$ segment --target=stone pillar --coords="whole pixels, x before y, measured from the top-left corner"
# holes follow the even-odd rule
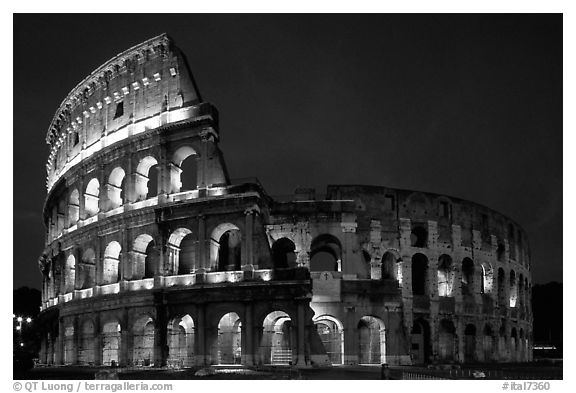
[[[164,176],[167,183],[164,189],[170,194],[172,193],[176,193],[180,192],[182,185],[180,177],[181,175],[182,169],[172,162],[168,162],[166,168],[165,174]]]
[[[303,303],[299,302],[297,308],[297,336],[298,346],[296,364],[300,367],[306,366],[305,353],[306,344],[305,327],[305,309]]]
[[[123,196],[122,205],[127,205],[134,200],[130,197],[134,195],[134,188],[135,188],[133,172],[132,155],[129,151],[128,156],[124,162],[126,166],[125,171],[125,176],[123,180],[123,186],[124,194]]]
[[[348,222],[341,222],[341,228],[343,233],[344,241],[341,259],[338,263],[339,263],[338,270],[344,273],[354,273],[353,266],[351,262],[354,258],[355,248],[356,243],[355,240],[357,224],[356,222],[346,221]],[[344,264],[344,261],[347,261],[347,264]]]
[[[167,330],[167,320],[164,307],[161,305],[156,305],[156,314],[154,334],[154,365],[157,367],[162,367],[166,366],[167,362],[168,353]]]
[[[135,173],[131,173],[126,176],[127,185],[125,185],[125,201],[128,203],[132,203],[140,201],[145,199],[145,191],[148,192],[147,184],[149,178],[136,172]]]
[[[254,325],[252,333],[255,352],[254,365],[262,365],[264,356],[263,349],[260,345],[262,341],[264,328],[260,325]],[[298,351],[296,347],[293,354],[293,359]],[[293,343],[297,343],[297,338]]]
[[[196,328],[195,345],[196,349],[195,350],[195,361],[197,366],[206,365],[208,364],[207,360],[206,343],[206,327],[205,308],[204,304],[200,304],[198,307],[197,325]]]
[[[128,309],[124,308],[122,312],[122,317],[120,323],[121,328],[120,335],[120,340],[119,357],[118,359],[120,367],[125,367],[129,365],[131,360],[132,344],[130,341],[129,336],[131,336],[128,313]]]
[[[253,314],[253,307],[251,303],[247,303],[243,305],[245,310],[244,319],[245,325],[242,326],[242,338],[241,336],[242,344],[242,358],[241,363],[244,365],[255,365],[255,357],[256,351],[259,346],[259,342],[254,342],[254,338],[253,331],[254,327]]]
[[[55,341],[56,342],[55,349],[55,363],[60,365],[64,364],[64,358],[65,332],[64,321],[61,316],[58,321],[58,335]]]
[[[84,195],[85,191],[85,185],[83,177],[81,175],[77,183],[79,196],[79,212],[78,219],[79,217],[78,224],[80,227],[82,220],[84,220],[86,216],[85,205],[85,199]]]
[[[243,247],[245,258],[242,262],[242,266],[254,264],[253,257],[253,238],[254,216],[257,212],[253,209],[247,209],[244,211],[245,217],[245,234],[243,238]]]
[[[373,280],[380,280],[382,277],[382,264],[381,259],[373,257],[370,263],[371,270],[370,271],[370,278]]]
[[[74,337],[73,335],[74,351],[74,358],[72,363],[75,364],[79,364],[79,351],[81,344],[81,336],[79,320],[78,316],[74,316],[73,321]]]
[[[207,184],[206,178],[207,180],[208,164],[207,162],[208,158],[208,135],[205,133],[201,133],[202,149],[201,153],[200,158],[197,162],[197,187],[198,189],[202,188],[206,188]]]
[[[455,324],[455,333],[456,349],[455,360],[460,363],[465,363],[465,335],[464,333],[465,329],[464,324],[459,317]]]
[[[98,286],[101,285],[102,281],[103,265],[102,239],[99,235],[96,239],[94,253],[95,251],[95,265],[94,269],[95,273],[95,277],[94,281],[95,285],[93,291],[93,295],[97,295]]]
[[[95,365],[102,365],[102,355],[103,343],[102,330],[100,314],[98,312],[94,317],[94,339],[93,343],[94,347],[94,361]]]
[[[126,280],[127,272],[127,268],[130,263],[130,253],[131,245],[129,242],[129,234],[125,227],[121,232],[121,249],[118,262],[119,264],[118,273],[118,282]]]
[[[359,361],[358,351],[359,347],[357,328],[358,319],[356,315],[355,307],[349,306],[345,307],[344,322],[344,342],[343,359],[345,365],[357,365]]]
[[[200,269],[210,270],[210,262],[208,257],[209,253],[209,242],[206,241],[206,217],[201,214],[198,217],[198,245],[196,249],[197,256],[196,260],[198,265]]]
[[[157,177],[158,181],[158,185],[157,192],[159,203],[162,203],[165,198],[167,194],[171,193],[171,167],[174,166],[170,161],[170,158],[167,157],[167,152],[165,146],[161,146],[159,153],[157,171],[158,169],[158,175]]]
[[[97,168],[98,168],[98,172],[97,177],[99,184],[98,207],[98,213],[99,219],[102,218],[103,212],[106,212],[109,205],[108,191],[110,190],[106,186],[108,185],[105,170],[104,164],[99,164]]]

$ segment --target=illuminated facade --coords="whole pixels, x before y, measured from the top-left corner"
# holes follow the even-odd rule
[[[522,361],[531,359],[530,265],[526,235],[520,227],[502,215],[474,203],[432,194],[369,186],[328,186],[326,196],[317,198],[313,190],[298,189],[291,201],[279,201],[269,196],[257,181],[234,181],[229,179],[218,143],[220,135],[216,108],[202,99],[182,53],[165,34],[128,49],[100,67],[74,88],[62,103],[50,126],[46,140],[50,148],[44,216],[47,229],[45,251],[39,261],[43,282],[41,363],[99,365],[188,367],[215,364],[294,364],[298,366],[349,364],[414,364],[435,362]]]

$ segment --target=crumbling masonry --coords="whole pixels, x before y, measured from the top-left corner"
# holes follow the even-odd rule
[[[349,364],[421,364],[433,362],[503,362],[531,360],[532,327],[530,262],[526,234],[514,221],[481,205],[446,196],[371,186],[328,186],[325,197],[316,196],[313,190],[299,189],[290,201],[271,198],[256,180],[230,181],[219,145],[218,110],[201,98],[183,54],[165,34],[118,54],[77,85],[63,101],[49,128],[46,140],[50,147],[45,208],[46,247],[39,261],[43,282],[41,363],[132,366],[185,367],[215,364],[292,364],[297,366]]]

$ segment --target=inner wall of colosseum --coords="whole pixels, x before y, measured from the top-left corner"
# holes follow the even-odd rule
[[[215,364],[326,366],[346,364],[409,364],[531,361],[532,355],[531,273],[528,243],[525,232],[509,218],[475,203],[435,194],[372,186],[330,185],[325,197],[316,196],[314,190],[299,188],[289,202],[271,198],[256,180],[230,180],[218,143],[220,139],[217,108],[202,100],[182,54],[164,34],[128,50],[101,66],[71,92],[58,110],[46,137],[52,151],[47,164],[47,196],[44,211],[47,244],[39,263],[43,278],[41,362],[46,364],[181,367]]]

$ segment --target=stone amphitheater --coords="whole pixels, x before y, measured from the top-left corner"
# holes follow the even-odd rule
[[[368,364],[412,364],[531,361],[532,355],[531,273],[527,236],[516,222],[480,204],[442,195],[367,185],[329,185],[321,196],[312,189],[297,189],[291,198],[273,198],[256,179],[230,180],[219,144],[220,136],[217,108],[202,99],[185,57],[165,33],[126,50],[95,70],[71,91],[58,108],[48,130],[47,193],[44,208],[46,243],[38,264],[42,273],[41,344],[40,363],[52,365],[109,365],[123,367],[193,367],[219,364],[321,366]]]

